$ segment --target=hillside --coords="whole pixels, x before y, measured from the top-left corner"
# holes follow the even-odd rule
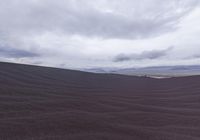
[[[0,63],[0,139],[5,140],[95,140],[162,140],[200,140],[200,76],[192,76],[175,78],[159,79],[155,79],[146,77],[126,76],[114,74],[97,74],[78,71],[18,64],[4,63]]]

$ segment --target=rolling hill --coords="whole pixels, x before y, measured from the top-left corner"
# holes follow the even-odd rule
[[[200,76],[196,76],[178,77],[162,79],[157,79],[145,77],[129,76],[113,74],[98,74],[86,72],[61,69],[18,64],[6,63],[1,62],[0,65],[0,139],[3,140],[200,140]]]

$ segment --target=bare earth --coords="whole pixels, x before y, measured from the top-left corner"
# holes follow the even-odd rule
[[[0,140],[200,140],[200,76],[182,77],[177,78],[157,79],[145,77],[138,77],[107,74],[96,74],[51,68],[4,63],[0,63]]]

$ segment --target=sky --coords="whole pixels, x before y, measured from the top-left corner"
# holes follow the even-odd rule
[[[176,65],[200,65],[200,0],[56,0],[0,0],[0,61],[39,65],[75,69],[109,67],[121,68]]]

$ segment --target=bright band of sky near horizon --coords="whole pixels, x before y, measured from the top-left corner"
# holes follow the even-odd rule
[[[0,0],[0,61],[23,63],[68,68],[82,68],[105,67],[118,67],[122,68],[131,67],[159,66],[168,65],[200,65],[200,9],[199,0],[133,0],[61,0],[57,1],[53,0]]]

